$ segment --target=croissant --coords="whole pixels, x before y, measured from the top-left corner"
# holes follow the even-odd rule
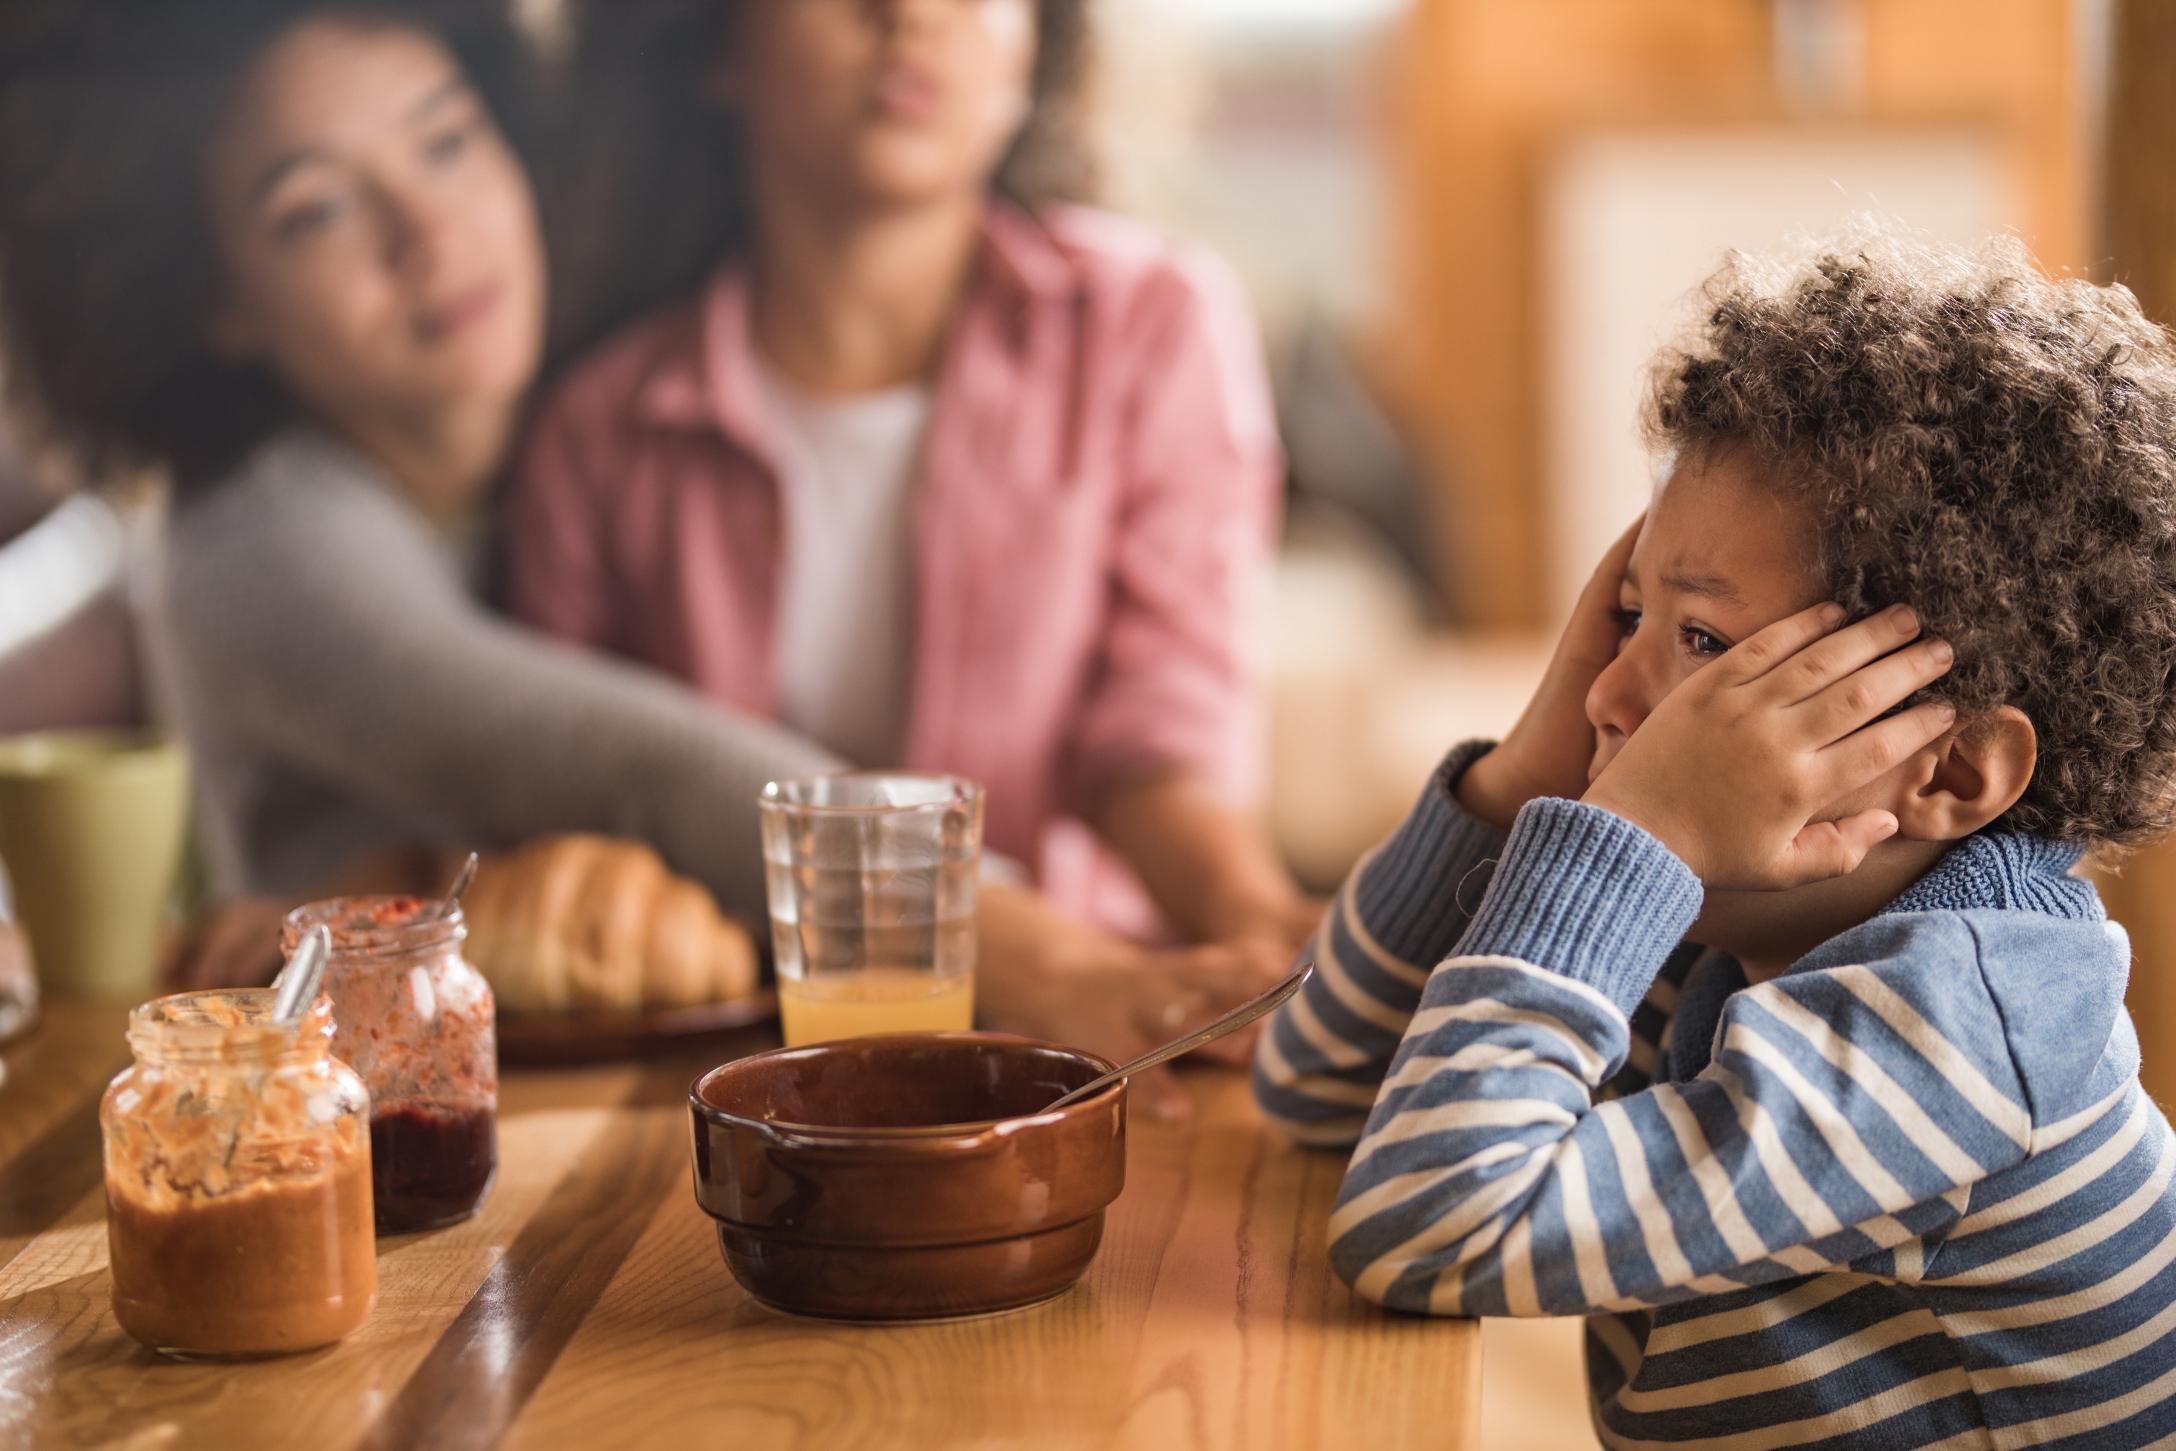
[[[672,873],[650,847],[638,842],[593,834],[544,837],[482,863],[463,901],[470,959],[489,981],[500,1004],[511,1012],[550,1013],[597,1009],[619,1011],[690,1006],[745,996],[756,987],[756,958],[748,933],[720,913],[704,886]]]

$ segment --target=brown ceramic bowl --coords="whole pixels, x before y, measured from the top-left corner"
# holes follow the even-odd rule
[[[711,1069],[691,1089],[697,1200],[717,1222],[722,1253],[734,1277],[762,1303],[796,1314],[848,1320],[913,1320],[993,1313],[1050,1299],[1076,1283],[1099,1247],[1105,1209],[1124,1187],[1125,1084],[1121,1083],[1053,1114],[1043,1107],[1113,1067],[1099,1057],[1057,1045],[990,1032],[868,1036],[764,1053]]]

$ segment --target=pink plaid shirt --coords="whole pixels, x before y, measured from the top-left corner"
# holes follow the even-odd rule
[[[1111,215],[1070,207],[1029,214],[998,204],[986,215],[981,260],[944,351],[916,483],[914,667],[902,761],[858,763],[957,772],[985,784],[987,844],[1032,865],[1056,898],[1112,925],[1145,928],[1137,890],[1069,818],[1108,783],[1174,767],[1200,773],[1243,804],[1256,796],[1264,763],[1254,629],[1276,522],[1282,467],[1256,333],[1235,283],[1212,260]],[[783,516],[749,344],[745,275],[728,268],[697,298],[633,326],[574,369],[550,398],[527,445],[510,509],[509,593],[515,613],[550,633],[653,665],[738,711],[776,716],[773,668]]]

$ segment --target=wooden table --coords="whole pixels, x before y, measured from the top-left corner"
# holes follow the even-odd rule
[[[228,1365],[171,1363],[140,1348],[117,1328],[109,1309],[96,1104],[104,1082],[127,1062],[118,1006],[55,1003],[38,1035],[4,1051],[11,1077],[0,1089],[0,1448],[312,1448],[826,1447],[1471,1448],[1477,1443],[1479,1326],[1391,1316],[1355,1301],[1327,1270],[1321,1244],[1342,1161],[1290,1147],[1259,1120],[1239,1074],[1207,1067],[1187,1073],[1198,1114],[1188,1126],[1133,1125],[1126,1191],[1110,1212],[1104,1245],[1083,1284],[1057,1301],[1015,1314],[947,1324],[875,1329],[792,1319],[761,1309],[730,1278],[690,1192],[685,1091],[697,1061],[508,1074],[502,1086],[499,1181],[478,1217],[453,1229],[380,1241],[381,1300],[369,1323],[340,1346],[287,1359]]]

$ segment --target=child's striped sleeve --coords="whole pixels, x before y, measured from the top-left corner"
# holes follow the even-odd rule
[[[1333,1264],[1367,1298],[1404,1309],[1461,1314],[1570,1314],[1654,1304],[1812,1272],[1892,1248],[1900,1253],[1962,1212],[1965,1187],[2023,1158],[2031,1137],[2030,1117],[1994,1001],[1982,987],[1973,935],[1952,916],[1922,916],[1866,963],[1787,975],[1735,995],[1721,1018],[1713,1061],[1700,1076],[1597,1104],[1597,1091],[1626,1059],[1629,1017],[1702,904],[1699,881],[1653,837],[1603,810],[1547,799],[1522,810],[1487,898],[1454,954],[1432,972],[1355,1151],[1331,1225]]]
[[[1485,893],[1506,834],[1473,819],[1458,806],[1454,791],[1463,771],[1492,745],[1478,741],[1458,747],[1438,768],[1400,829],[1351,873],[1310,948],[1316,960],[1316,974],[1272,1022],[1259,1041],[1254,1070],[1255,1095],[1268,1116],[1302,1143],[1343,1146],[1356,1142],[1431,970],[1456,944]]]

